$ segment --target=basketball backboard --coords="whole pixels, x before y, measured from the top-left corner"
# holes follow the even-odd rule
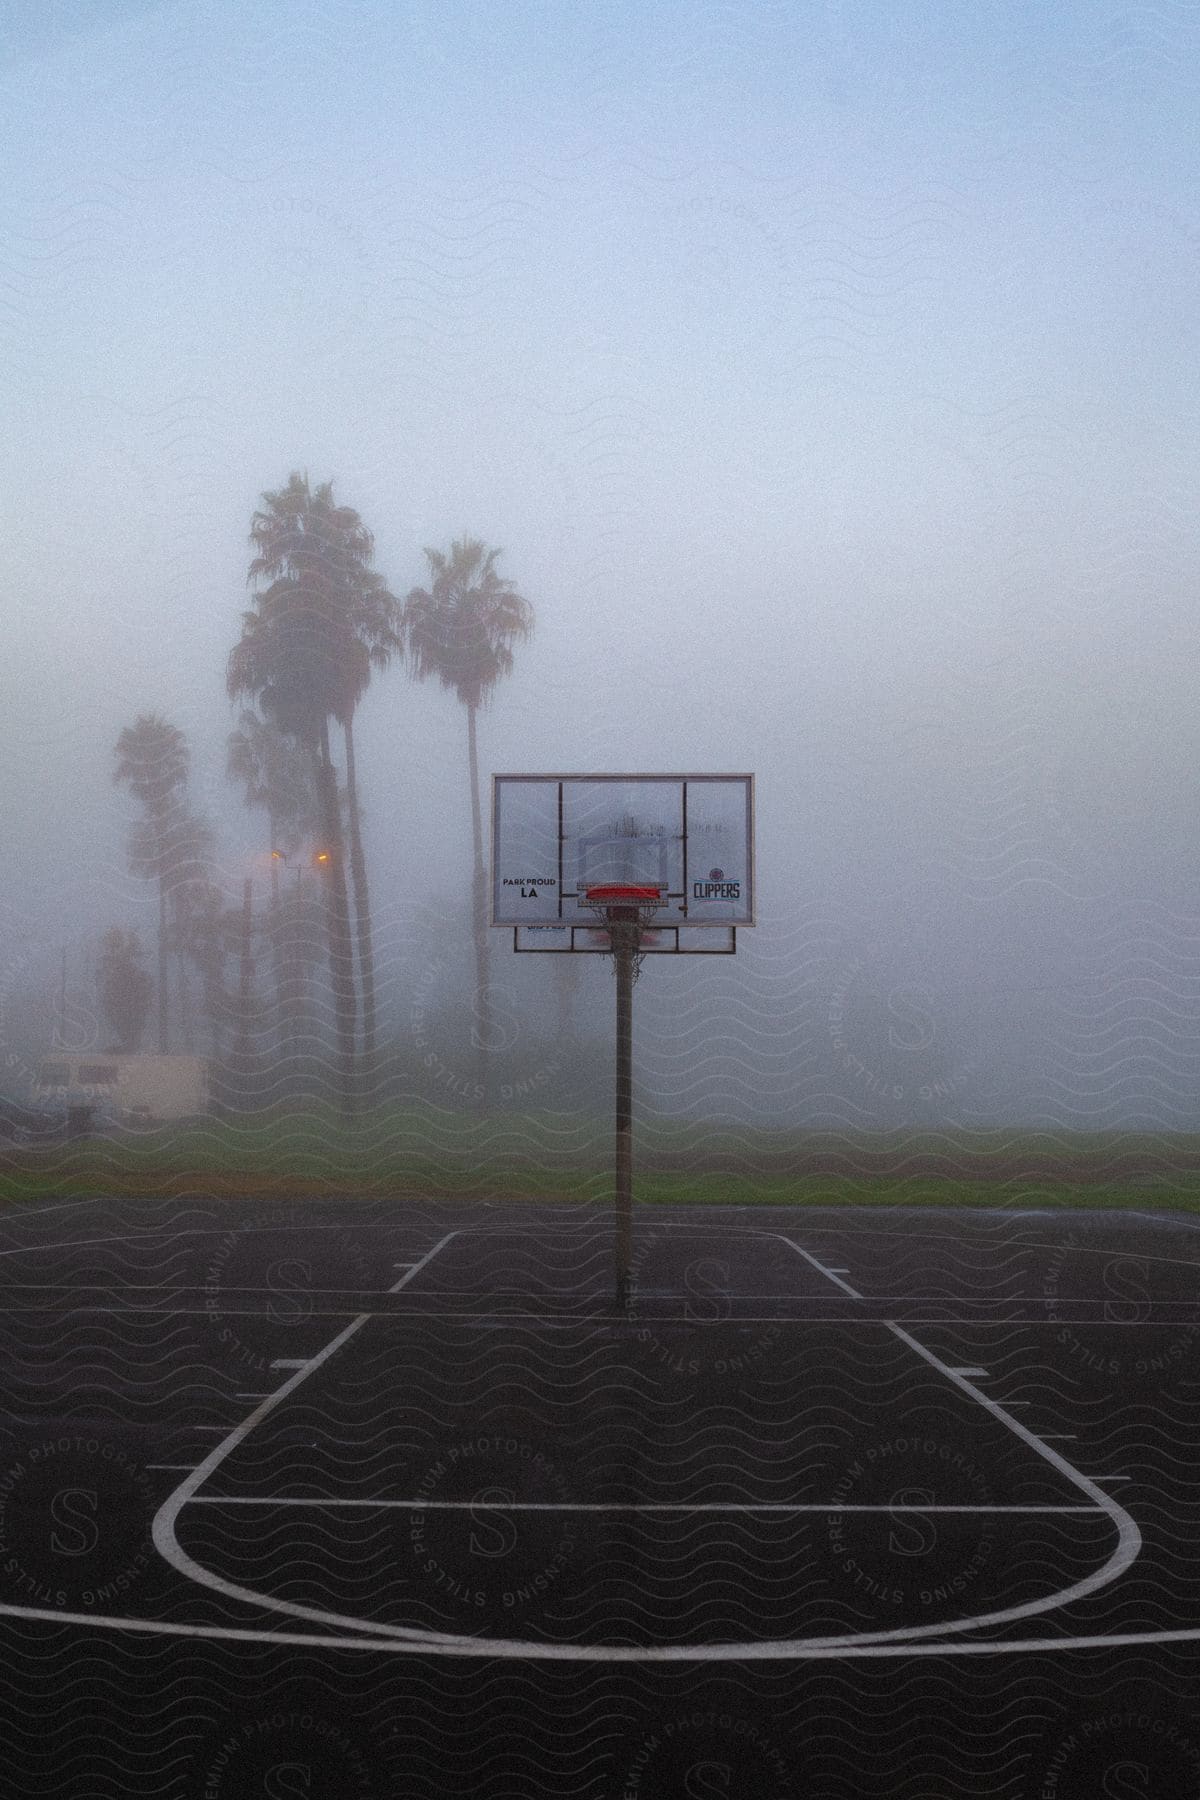
[[[658,886],[664,897],[653,921],[665,940],[670,928],[685,928],[688,941],[701,928],[719,928],[727,941],[734,926],[754,924],[753,776],[717,774],[494,775],[492,802],[492,925],[520,927],[596,928],[587,890],[606,884]],[[571,929],[569,937],[545,948],[604,949],[599,931],[589,942],[587,929]],[[677,936],[668,948],[678,951],[692,947]],[[536,947],[518,939],[517,948]]]

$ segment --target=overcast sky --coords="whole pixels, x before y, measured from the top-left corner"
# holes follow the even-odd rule
[[[231,894],[258,839],[223,782],[224,666],[245,602],[246,532],[258,495],[302,467],[363,513],[396,593],[424,577],[422,550],[466,529],[487,539],[537,610],[537,631],[482,727],[484,769],[718,768],[758,773],[762,926],[734,969],[688,968],[687,980],[809,1007],[807,1054],[823,1081],[840,970],[868,952],[885,996],[916,980],[957,1018],[969,991],[1058,993],[1068,1025],[975,1014],[1007,1074],[963,1078],[980,1116],[996,1114],[1048,1058],[1080,1123],[1146,1115],[1194,1125],[1192,1044],[1200,1024],[1200,914],[1196,902],[1196,429],[1200,12],[1176,3],[1122,13],[1093,3],[899,4],[499,3],[62,2],[0,5],[4,135],[0,192],[0,319],[4,348],[5,918],[37,943],[151,917],[123,862],[129,803],[110,786],[113,741],[140,711],[162,710],[190,737],[197,798],[217,821]],[[361,773],[381,930],[412,934],[411,906],[459,883],[469,847],[462,712],[447,695],[392,674],[377,681],[361,712]]]

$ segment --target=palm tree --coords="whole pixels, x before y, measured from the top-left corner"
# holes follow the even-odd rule
[[[302,996],[295,978],[290,979],[289,928],[294,910],[283,906],[280,890],[280,866],[296,856],[302,842],[319,837],[319,815],[310,759],[297,740],[251,709],[244,709],[227,741],[227,772],[229,779],[242,785],[246,806],[263,808],[267,813],[271,865],[270,934],[275,975],[278,1031],[280,1038],[293,1035]]]
[[[348,827],[363,994],[364,1050],[369,1061],[375,1050],[375,985],[368,888],[355,774],[352,719],[374,669],[384,667],[401,647],[398,604],[371,566],[374,540],[356,512],[334,502],[331,482],[311,490],[307,476],[293,473],[283,489],[263,494],[263,506],[253,517],[250,536],[256,552],[249,569],[249,582],[264,579],[270,584],[255,595],[254,609],[243,615],[243,637],[230,656],[227,680],[229,693],[255,695],[264,713],[281,730],[301,742],[311,759],[327,860],[329,949],[345,1101],[352,1104],[357,1009],[345,868],[345,839],[329,736],[330,718],[342,725],[347,744]]]
[[[370,678],[370,670],[387,668],[393,657],[403,657],[400,603],[391,595],[378,573],[361,566],[347,596],[356,647],[357,666],[361,672],[361,686],[355,687],[339,720],[343,728],[346,756],[345,791],[363,1004],[363,1055],[368,1077],[374,1072],[377,1046],[376,992],[372,930],[366,861],[362,841],[353,726],[354,712]]]
[[[133,726],[122,730],[115,748],[114,783],[127,786],[143,808],[143,818],[133,825],[130,847],[130,871],[157,881],[159,910],[157,947],[158,957],[157,1002],[158,1049],[165,1053],[168,1047],[168,990],[167,986],[168,914],[168,889],[171,873],[172,843],[184,806],[190,755],[183,734],[158,713],[140,715]]]
[[[511,581],[498,575],[495,564],[502,552],[466,535],[452,543],[448,554],[425,548],[431,578],[429,588],[413,588],[407,598],[402,619],[406,648],[418,680],[434,675],[466,706],[473,851],[473,915],[475,946],[478,1083],[486,1107],[490,1026],[488,999],[488,932],[477,745],[477,715],[502,677],[512,672],[514,643],[527,640],[533,628],[533,609]]]
[[[330,750],[329,719],[334,702],[331,674],[337,657],[322,648],[321,639],[333,636],[327,620],[309,618],[298,578],[287,577],[273,583],[257,600],[255,609],[243,614],[243,636],[230,655],[226,683],[231,696],[255,695],[264,714],[301,743],[310,758],[320,814],[327,942],[344,1107],[351,1110],[354,1073],[356,999],[343,840],[336,778]]]
[[[101,940],[98,982],[101,1004],[122,1051],[135,1053],[139,1050],[155,984],[141,966],[142,950],[137,934],[113,926]]]

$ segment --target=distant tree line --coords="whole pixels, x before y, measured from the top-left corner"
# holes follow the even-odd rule
[[[250,523],[249,602],[225,670],[228,696],[246,702],[228,742],[227,772],[249,806],[265,812],[272,873],[267,938],[276,987],[273,1050],[281,1056],[291,1036],[303,1036],[315,954],[322,940],[328,967],[340,1097],[347,1112],[375,1086],[378,1064],[378,1005],[369,881],[354,733],[355,716],[374,675],[399,665],[419,681],[434,677],[465,706],[472,842],[472,907],[479,1104],[488,1104],[488,927],[477,731],[478,716],[533,627],[533,608],[496,566],[501,552],[466,534],[444,551],[427,548],[428,582],[399,601],[374,565],[374,537],[356,510],[335,500],[332,481],[312,488],[306,473],[293,472],[282,488],[264,493]],[[106,1014],[123,1048],[139,1045],[154,995],[157,1049],[194,1048],[196,979],[213,1052],[247,1055],[253,1034],[264,1042],[250,975],[256,943],[248,898],[240,909],[213,878],[213,831],[188,798],[189,752],[182,733],[158,713],[146,713],[119,734],[114,775],[141,807],[128,841],[130,872],[154,883],[158,908],[155,980],[144,971],[136,936],[115,928],[104,940],[100,984]],[[333,731],[341,732],[342,769],[335,762]],[[238,966],[236,985],[228,976],[231,956]]]

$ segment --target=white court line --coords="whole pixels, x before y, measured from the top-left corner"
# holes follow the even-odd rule
[[[179,1544],[176,1531],[179,1514],[213,1472],[263,1420],[367,1323],[371,1315],[363,1312],[303,1365],[239,1425],[235,1427],[165,1500],[152,1522],[152,1541],[166,1562],[185,1578],[230,1598],[322,1623],[353,1629],[393,1633],[403,1628],[378,1626],[374,1623],[279,1600],[256,1590],[234,1584],[195,1561]],[[441,1238],[396,1284],[396,1292],[412,1279],[459,1233],[453,1230]]]
[[[0,1616],[161,1636],[371,1652],[380,1654],[501,1660],[624,1663],[669,1662],[678,1664],[738,1661],[828,1661],[1033,1653],[1046,1654],[1089,1649],[1109,1650],[1199,1641],[1200,1627],[1150,1632],[973,1642],[871,1643],[848,1646],[836,1641],[739,1642],[727,1645],[673,1646],[648,1650],[618,1646],[582,1646],[487,1638],[358,1637],[282,1630],[190,1625],[129,1616],[97,1614],[0,1604]]]
[[[1042,1599],[947,1623],[908,1629],[909,1639],[982,1628],[1026,1618],[1063,1607],[1098,1591],[1120,1577],[1135,1560],[1142,1546],[1141,1534],[1133,1518],[1108,1494],[1001,1406],[909,1334],[896,1321],[887,1321],[889,1331],[1046,1461],[1108,1516],[1117,1534],[1117,1545],[1107,1562],[1087,1577]],[[786,1237],[782,1239],[803,1256],[803,1250]],[[899,1632],[883,1634],[879,1637],[905,1635]]]
[[[316,1223],[280,1220],[270,1223],[235,1224],[231,1222],[213,1225],[174,1227],[170,1218],[161,1225],[150,1222],[134,1231],[59,1243],[44,1239],[29,1245],[0,1250],[0,1258],[17,1255],[111,1243],[140,1243],[167,1232],[165,1243],[172,1244],[181,1238],[241,1236],[284,1230],[289,1234],[347,1231],[347,1223]],[[665,1239],[712,1234],[723,1236],[778,1237],[778,1230],[765,1223],[741,1227],[708,1225],[699,1222],[658,1226],[654,1228]],[[1144,1219],[1159,1227],[1178,1227],[1200,1232],[1200,1224],[1186,1214],[1104,1209],[1091,1209],[1086,1216],[1107,1221]],[[1167,1256],[1141,1247],[1128,1251],[1114,1250],[1113,1245],[1073,1245],[1073,1254],[1091,1256],[1134,1255],[1140,1260],[1196,1271],[1200,1266],[1196,1258]],[[31,1206],[0,1215],[0,1225],[9,1216],[14,1222],[81,1206],[98,1206],[105,1196],[91,1196],[41,1207]],[[1003,1208],[972,1209],[972,1218],[999,1218],[1006,1220],[1027,1217],[1061,1220],[1068,1209],[1034,1209],[1020,1211]],[[1001,1247],[1046,1251],[1062,1249],[1059,1240],[1015,1238]],[[819,1227],[823,1236],[860,1238],[859,1230],[830,1219]],[[352,1222],[354,1232],[395,1231],[399,1228],[392,1220],[365,1220]],[[476,1235],[522,1235],[521,1227],[463,1227]],[[873,1236],[911,1238],[912,1231],[889,1230],[881,1221],[872,1227]],[[961,1240],[944,1230],[925,1230],[921,1236],[954,1245]],[[708,1207],[705,1211],[744,1215],[745,1207]],[[566,1233],[569,1229],[561,1216],[553,1222],[555,1230]],[[589,1233],[580,1225],[578,1234],[581,1245],[589,1243]],[[846,1268],[828,1268],[816,1264],[830,1274],[847,1274]],[[933,1225],[935,1209],[907,1209],[931,1213],[929,1224]],[[597,1239],[600,1250],[607,1247],[602,1231]],[[564,1205],[546,1202],[562,1215]],[[408,1229],[414,1228],[412,1218],[405,1222]],[[779,1208],[763,1208],[765,1212],[779,1212]],[[532,1228],[526,1235],[538,1235]]]
[[[44,1239],[32,1244],[0,1251],[0,1257],[47,1252],[57,1253],[68,1248],[82,1248],[117,1243],[140,1244],[161,1239],[164,1246],[173,1245],[184,1239],[198,1237],[248,1237],[257,1232],[284,1233],[289,1237],[302,1232],[348,1231],[347,1225],[318,1225],[280,1221],[267,1225],[257,1224],[238,1227],[232,1224],[208,1227],[186,1227],[169,1230],[164,1237],[164,1228],[148,1225],[139,1229],[78,1240],[59,1241]],[[395,1222],[377,1222],[353,1225],[355,1233],[372,1229],[396,1232],[399,1228]],[[72,1202],[67,1205],[82,1204],[86,1202]],[[0,1225],[5,1216],[0,1212]]]
[[[966,1642],[956,1637],[930,1642],[912,1642],[927,1631],[953,1633],[1023,1613],[1025,1609],[901,1633],[867,1633],[836,1637],[700,1645],[640,1647],[562,1644],[417,1631],[334,1615],[313,1615],[343,1629],[338,1635],[224,1626],[198,1626],[140,1618],[0,1604],[0,1615],[168,1636],[362,1650],[393,1654],[608,1663],[776,1661],[1010,1654],[1020,1651],[1046,1653],[1086,1648],[1115,1649],[1136,1645],[1199,1641],[1200,1627],[1142,1633]],[[155,1541],[161,1551],[164,1540],[175,1554],[167,1558],[188,1575],[193,1567],[200,1581],[256,1605],[306,1616],[311,1612],[253,1590],[239,1589],[191,1563],[174,1539],[173,1525],[182,1504],[244,1437],[312,1372],[326,1361],[371,1315],[363,1314],[312,1358],[201,1463],[167,1501],[155,1521]],[[914,1348],[1045,1457],[1057,1463],[1075,1486],[1095,1497],[1095,1507],[1112,1517],[1128,1518],[1112,1500],[995,1405],[911,1339]],[[1050,1605],[1064,1604],[1066,1595],[1078,1597],[1078,1587],[1051,1598]],[[459,1232],[451,1232],[429,1253],[428,1260]],[[1141,1543],[1132,1520],[1127,1521],[1135,1539],[1129,1561]],[[170,1532],[159,1529],[169,1513]],[[358,1630],[378,1635],[345,1635]]]
[[[800,1246],[782,1234],[778,1234],[785,1243],[812,1266],[838,1286],[849,1297],[860,1300],[865,1298],[843,1280],[840,1273],[825,1266]]]
[[[112,1281],[102,1284],[22,1284],[4,1290],[7,1303],[30,1314],[55,1307],[74,1313],[113,1313],[112,1297],[148,1293],[161,1297],[141,1304],[132,1301],[120,1310],[132,1316],[207,1316],[212,1308],[172,1305],[171,1296],[202,1291],[196,1286],[174,1288]],[[479,1312],[446,1305],[416,1309],[364,1309],[369,1317],[399,1319],[444,1318],[452,1321],[519,1322],[539,1325],[623,1323],[611,1310],[611,1295],[606,1288],[592,1297],[597,1309],[592,1312],[558,1312],[550,1314],[518,1310]],[[1059,1313],[1053,1317],[983,1314],[964,1316],[938,1312],[907,1319],[907,1324],[953,1325],[995,1328],[1014,1325],[1032,1328],[1060,1328],[1068,1322],[1073,1329],[1142,1329],[1151,1319],[1068,1318]],[[779,1309],[767,1314],[729,1313],[726,1324],[833,1324],[850,1328],[866,1323],[891,1323],[893,1313],[870,1315],[834,1311],[815,1316],[781,1313]],[[281,1293],[301,1293],[314,1298],[347,1295],[347,1304],[327,1309],[312,1308],[308,1317],[341,1317],[351,1310],[350,1299],[369,1295],[390,1295],[393,1289],[299,1287],[293,1288],[226,1288],[221,1293],[275,1297]],[[94,1301],[62,1308],[58,1296],[77,1292],[102,1293],[110,1297],[107,1306]],[[677,1313],[650,1312],[649,1317],[662,1322],[697,1323],[687,1310]],[[222,1304],[222,1316],[262,1317],[260,1308]],[[1194,1307],[1195,1317],[1167,1318],[1159,1324],[1200,1325],[1200,1307]],[[811,1302],[821,1297],[776,1295],[757,1298]],[[875,1305],[906,1296],[868,1296]],[[45,1294],[45,1298],[21,1304],[20,1295]],[[685,1301],[685,1295],[678,1290],[662,1297]],[[1149,1311],[1151,1303],[1137,1302]]]
[[[1200,1223],[1177,1211],[1153,1213],[1123,1209],[1085,1209],[1081,1212],[1071,1207],[1018,1210],[995,1207],[970,1209],[970,1219],[989,1221],[1034,1217],[1068,1225],[1081,1217],[1108,1222],[1143,1219],[1158,1227],[1170,1229],[1178,1223],[1193,1231],[1200,1231]],[[1200,1263],[1195,1257],[1173,1257],[1139,1247],[1131,1251],[1109,1244],[1074,1244],[1071,1253],[1086,1256],[1135,1255],[1139,1260],[1197,1271]],[[962,1237],[945,1229],[940,1209],[926,1208],[891,1209],[887,1211],[919,1211],[928,1216],[921,1220],[920,1238],[955,1248],[961,1245]],[[1061,1239],[1034,1239],[1015,1237],[1005,1239],[999,1247],[1007,1253],[1014,1249],[1055,1252],[1064,1248]],[[863,1241],[861,1227],[837,1222],[832,1216],[818,1227],[821,1236]],[[871,1232],[872,1238],[900,1238],[910,1244],[915,1233],[912,1226],[889,1228],[880,1217],[878,1224],[872,1219]],[[766,1224],[759,1229],[770,1232]]]
[[[84,1196],[73,1200],[40,1206],[35,1203],[15,1211],[11,1215],[14,1222],[32,1217],[38,1217],[63,1210],[67,1210],[82,1206],[94,1206],[100,1204],[105,1196]]]
[[[1092,1509],[1107,1514],[1118,1533],[1117,1548],[1106,1564],[1071,1587],[1022,1605],[936,1625],[898,1627],[888,1630],[776,1641],[770,1653],[805,1653],[819,1646],[849,1649],[894,1641],[909,1644],[924,1637],[938,1637],[1035,1616],[1089,1595],[1118,1577],[1138,1553],[1142,1540],[1135,1524],[1118,1503],[963,1378],[915,1341],[892,1320],[888,1328],[1052,1465],[1092,1502]],[[228,1454],[272,1408],[323,1363],[367,1320],[362,1314],[227,1439],[167,1501],[155,1520],[154,1541],[174,1567],[220,1592],[299,1617],[379,1634],[379,1641],[399,1639],[441,1650],[486,1644],[486,1654],[521,1656],[540,1653],[534,1641],[488,1639],[381,1624],[308,1608],[226,1582],[187,1557],[174,1536],[174,1520],[185,1503]],[[764,1647],[741,1644],[694,1646],[687,1654],[694,1660],[722,1660],[761,1653]],[[573,1659],[602,1661],[611,1657],[611,1645],[572,1645]],[[659,1646],[640,1648],[633,1657],[640,1661],[678,1660],[677,1647]],[[854,1298],[864,1298],[787,1237],[782,1240]],[[439,1251],[440,1243],[397,1286],[402,1286]]]
[[[972,1304],[981,1309],[1017,1306],[1039,1307],[1046,1316],[1021,1322],[1061,1325],[1067,1321],[1063,1311],[1112,1304],[1091,1297],[1051,1301],[1038,1294],[1017,1294],[973,1299],[970,1295],[956,1294],[952,1300],[939,1295],[877,1293],[867,1296],[853,1295],[877,1306],[907,1305],[924,1306]],[[94,1280],[28,1281],[7,1290],[9,1294],[115,1293],[139,1295],[184,1296],[208,1290],[208,1283],[194,1280],[167,1286],[158,1281],[134,1282],[114,1271]],[[314,1286],[303,1282],[288,1290],[254,1283],[227,1284],[221,1287],[222,1295],[268,1296],[280,1292],[302,1291],[315,1296],[348,1294],[386,1296],[396,1292],[394,1287],[378,1288],[346,1281],[332,1286]],[[1179,1299],[1138,1300],[1139,1317],[1122,1320],[1103,1317],[1069,1321],[1074,1324],[1145,1325],[1156,1311],[1185,1311],[1187,1315],[1164,1323],[1200,1323],[1200,1301]],[[767,1292],[740,1292],[736,1297],[742,1304],[793,1301],[804,1303],[824,1298],[820,1295]],[[632,1290],[637,1299],[686,1301],[687,1295],[681,1286],[648,1288],[633,1281]],[[607,1284],[587,1292],[587,1297],[599,1307],[612,1298]],[[527,1287],[497,1288],[497,1298],[527,1298]],[[472,1291],[468,1289],[447,1289],[437,1297],[445,1303]],[[1003,1324],[1015,1322],[1008,1318],[979,1317],[974,1322],[985,1324]],[[837,1273],[810,1259],[821,1273],[835,1279]],[[463,1310],[452,1312],[455,1317],[491,1316]],[[57,1251],[68,1246],[39,1245],[33,1248]],[[414,1265],[398,1262],[393,1268],[405,1271]],[[13,1250],[0,1255],[27,1253]],[[830,1314],[834,1321],[846,1315]]]
[[[193,1496],[190,1505],[322,1508],[399,1509],[414,1511],[481,1511],[607,1514],[776,1514],[780,1515],[849,1513],[978,1514],[1071,1514],[1107,1511],[1094,1503],[1052,1504],[891,1504],[844,1503],[838,1500],[804,1503],[619,1503],[576,1503],[485,1501],[435,1501],[419,1499],[206,1495]]]
[[[150,1222],[135,1230],[113,1233],[81,1240],[58,1241],[46,1238],[29,1245],[0,1250],[0,1257],[47,1252],[57,1253],[66,1249],[118,1243],[139,1244],[162,1238],[164,1245],[173,1245],[184,1239],[202,1237],[247,1237],[257,1233],[285,1233],[290,1237],[299,1233],[334,1232],[343,1233],[351,1228],[357,1235],[367,1231],[411,1232],[415,1227],[410,1219],[401,1227],[395,1220],[355,1221],[349,1226],[345,1223],[317,1224],[281,1219],[269,1223],[236,1224],[232,1222],[208,1226],[173,1227],[170,1218],[163,1225]],[[14,1219],[32,1217],[82,1205],[99,1205],[105,1196],[91,1197],[12,1215]],[[0,1211],[0,1227],[9,1215]]]
[[[60,1242],[48,1239],[43,1239],[33,1244],[0,1251],[0,1258],[25,1254],[44,1253],[57,1253],[68,1248],[89,1247],[102,1244],[136,1242],[144,1233],[120,1233],[83,1240],[71,1240]]]
[[[676,1314],[654,1313],[622,1319],[614,1315],[610,1305],[607,1310],[563,1316],[513,1312],[494,1314],[479,1314],[445,1309],[417,1311],[367,1310],[358,1317],[405,1323],[461,1324],[472,1323],[484,1328],[535,1326],[540,1330],[578,1330],[583,1327],[600,1327],[631,1332],[652,1323],[697,1326],[695,1316],[686,1312]],[[783,1317],[778,1312],[765,1315],[730,1314],[723,1322],[726,1326],[767,1325],[798,1329],[831,1326],[847,1331],[873,1325],[890,1326],[896,1322],[891,1315],[833,1315]],[[905,1320],[909,1326],[984,1328],[1060,1329],[1065,1321],[1014,1317],[1005,1319],[952,1317],[940,1314]],[[210,1308],[178,1308],[165,1303],[158,1305],[131,1306],[120,1309],[96,1304],[62,1309],[73,1315],[96,1313],[110,1319],[119,1310],[122,1316],[140,1318],[212,1317]],[[1145,1322],[1093,1320],[1071,1320],[1072,1329],[1140,1329]],[[25,1306],[15,1304],[15,1296],[23,1290],[14,1289],[6,1292],[11,1317],[41,1313],[51,1309],[52,1301]],[[311,1308],[305,1318],[344,1319],[352,1310],[350,1303],[334,1309]],[[221,1317],[264,1319],[261,1309],[223,1306]],[[275,1298],[282,1292],[312,1293],[308,1290],[261,1290]]]

